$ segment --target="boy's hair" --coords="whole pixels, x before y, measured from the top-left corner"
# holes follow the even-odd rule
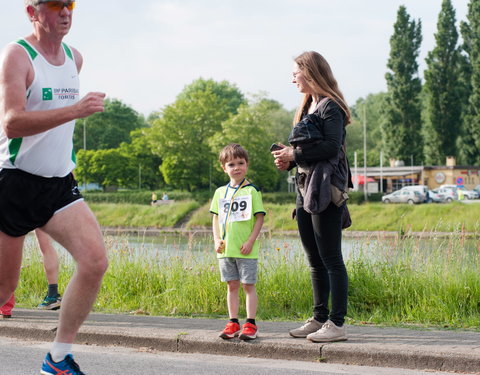
[[[233,143],[224,147],[221,151],[219,155],[219,160],[222,166],[224,166],[227,162],[236,158],[243,158],[248,164],[248,154],[246,150],[241,146],[238,144]]]

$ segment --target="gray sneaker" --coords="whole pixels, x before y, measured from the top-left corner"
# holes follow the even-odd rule
[[[304,325],[299,328],[289,331],[289,333],[292,337],[299,338],[305,338],[310,334],[315,332],[322,328],[323,324],[312,317],[306,321]]]
[[[336,326],[332,321],[328,320],[324,323],[322,328],[315,332],[310,334],[306,338],[313,342],[326,342],[347,341],[346,330],[345,324],[341,327]]]

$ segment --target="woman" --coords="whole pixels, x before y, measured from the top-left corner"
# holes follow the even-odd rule
[[[306,187],[300,182],[321,183],[321,181],[308,178],[311,171],[320,164],[332,166],[333,174],[345,184],[348,179],[350,187],[348,163],[344,162],[343,172],[340,164],[346,159],[342,148],[345,138],[345,127],[350,121],[350,112],[327,61],[317,52],[310,51],[302,54],[295,59],[293,71],[293,82],[304,96],[302,102],[295,115],[294,124],[304,123],[310,119],[317,118],[316,123],[320,130],[321,137],[303,147],[292,142],[293,134],[288,140],[296,146],[285,146],[280,150],[272,152],[276,167],[281,170],[288,170],[296,166],[297,197],[296,214],[300,237],[310,265],[314,304],[313,316],[302,327],[290,331],[290,336],[306,338],[314,342],[325,342],[342,341],[347,339],[344,323],[347,307],[348,278],[341,251],[342,216],[346,207],[345,203],[339,207],[330,201],[330,194],[325,209],[318,213],[310,213],[305,210],[304,202]],[[331,309],[327,308],[330,294],[332,302]]]

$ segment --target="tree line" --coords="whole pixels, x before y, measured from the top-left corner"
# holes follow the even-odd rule
[[[75,173],[79,182],[94,182],[103,187],[114,186],[129,188],[157,189],[163,187],[192,191],[211,188],[226,182],[217,157],[219,150],[225,145],[232,142],[240,143],[248,150],[251,157],[249,179],[266,191],[285,190],[287,174],[275,169],[268,149],[272,142],[285,142],[292,126],[293,110],[287,110],[278,102],[262,94],[248,98],[231,82],[200,78],[185,87],[173,103],[152,114],[146,119],[130,107],[115,99],[106,101],[105,111],[77,121],[74,139],[78,165]],[[367,120],[367,166],[380,165],[380,151],[386,159],[404,160],[405,164],[444,165],[446,156],[455,156],[460,164],[471,165],[480,164],[480,0],[471,0],[468,9],[467,20],[460,23],[460,33],[457,28],[455,11],[450,0],[443,0],[437,23],[434,49],[427,54],[423,83],[420,79],[417,62],[422,39],[421,21],[412,19],[403,5],[399,7],[390,42],[390,53],[386,68],[387,92],[372,94],[360,99],[351,107],[353,122],[347,129],[347,149],[352,164],[354,151],[358,154],[358,165],[363,166],[363,122]]]
[[[381,150],[385,157],[404,161],[406,165],[445,165],[446,156],[453,156],[463,165],[480,165],[480,0],[471,0],[468,6],[467,20],[460,23],[460,34],[456,24],[456,14],[450,0],[443,0],[441,10],[438,17],[434,49],[428,52],[423,85],[419,76],[418,67],[418,57],[422,39],[421,28],[421,21],[412,19],[403,5],[399,7],[393,33],[390,39],[390,53],[387,64],[387,72],[385,76],[387,84],[387,92],[370,95],[357,101],[352,109],[354,119],[349,136],[350,158],[353,150],[357,150],[359,154],[359,165],[363,165],[363,142],[362,123],[366,120],[368,129],[367,165],[378,166]]]

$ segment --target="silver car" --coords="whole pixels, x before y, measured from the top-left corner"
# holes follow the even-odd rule
[[[390,203],[403,203],[414,204],[423,202],[424,198],[419,191],[401,189],[390,194],[384,195],[382,198],[382,202],[387,204]]]

